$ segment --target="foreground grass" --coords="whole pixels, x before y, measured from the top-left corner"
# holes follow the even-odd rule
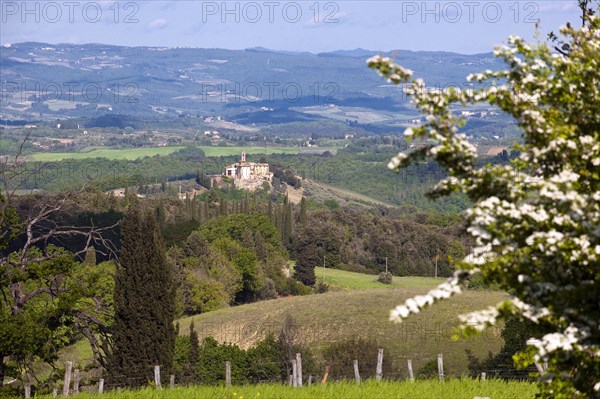
[[[469,379],[454,379],[443,382],[433,380],[410,382],[385,382],[365,381],[359,386],[352,382],[336,384],[316,385],[309,387],[297,388],[276,384],[237,386],[229,388],[200,386],[171,389],[155,390],[149,388],[136,391],[108,392],[101,396],[93,394],[79,394],[78,399],[201,399],[207,398],[248,399],[316,399],[320,398],[335,399],[370,399],[403,398],[417,399],[446,398],[455,399],[481,397],[493,399],[524,399],[533,397],[537,391],[535,384],[522,382],[506,382],[499,380],[480,381]]]

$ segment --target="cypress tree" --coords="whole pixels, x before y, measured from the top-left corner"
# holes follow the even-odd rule
[[[208,201],[203,201],[203,217],[202,221],[204,222],[209,220],[211,218],[209,206]]]
[[[271,221],[271,222],[275,224],[273,214],[272,199],[271,201],[270,195],[268,199],[268,204],[267,215]]]
[[[199,338],[197,333],[195,330],[193,320],[190,326],[190,347],[188,353],[188,368],[186,373],[187,375],[188,383],[194,383],[198,372],[197,370],[198,366],[200,353],[199,344]]]
[[[113,351],[109,357],[107,383],[114,387],[139,387],[152,380],[154,365],[161,365],[162,375],[170,375],[173,362],[175,334],[174,328],[175,296],[172,272],[166,260],[165,250],[153,212],[142,212],[138,202],[134,201],[123,218],[121,237],[121,250],[115,276],[114,304],[115,316],[113,328]]]
[[[226,216],[229,214],[228,209],[228,202],[227,200],[223,198],[220,202],[220,213],[219,211],[220,216]]]
[[[302,226],[303,225],[306,223],[307,219],[307,209],[306,198],[304,197],[303,196],[300,203],[299,222]]]
[[[285,235],[286,241],[283,241],[285,245],[289,244],[292,240],[292,207],[291,202],[290,203],[289,200],[285,206]]]
[[[318,253],[318,249],[316,245],[310,241],[305,239],[298,244],[297,255],[297,262],[295,266],[294,278],[306,285],[313,286],[316,281],[315,268],[321,261]]]

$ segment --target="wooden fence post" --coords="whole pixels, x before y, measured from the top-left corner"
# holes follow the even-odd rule
[[[73,392],[74,394],[78,394],[79,392],[80,374],[80,372],[77,368],[74,372],[73,381]]]
[[[535,365],[540,375],[544,374],[544,370],[542,365],[539,362],[535,362]]]
[[[303,383],[302,367],[302,363],[301,354],[297,352],[296,356],[297,376],[297,386],[302,387]]]
[[[155,386],[157,389],[161,389],[161,382],[160,369],[160,365],[155,365],[154,368],[154,378]]]
[[[376,371],[376,380],[378,380],[378,381],[382,379],[383,372],[382,368],[383,358],[383,349],[379,349],[378,352],[377,362]]]
[[[326,384],[329,376],[330,370],[330,366],[328,365],[327,364],[323,378],[321,382],[321,384]]]
[[[231,365],[230,361],[226,361],[225,365],[226,369],[226,387],[230,387],[231,385]]]
[[[292,373],[293,379],[292,383],[293,387],[297,387],[297,381],[298,383],[297,374],[297,363],[295,359],[293,359],[292,362]]]
[[[293,384],[293,375],[290,374],[288,377],[288,385],[292,386]]]
[[[69,361],[66,364],[65,376],[64,379],[63,394],[64,398],[69,396],[69,392],[71,379],[71,375],[73,363]]]
[[[53,397],[57,397],[58,395],[58,390],[59,389],[55,388],[53,390]]]
[[[171,389],[175,388],[175,375],[170,375],[170,381],[169,386]]]
[[[27,381],[24,385],[24,394],[26,399],[32,398],[31,397],[31,384],[28,382]]]
[[[104,388],[104,379],[100,379],[99,382],[98,392],[99,394],[103,394]]]
[[[412,365],[412,360],[410,359],[408,359],[407,362],[409,378],[411,383],[413,383],[415,380]]]
[[[443,381],[444,380],[443,361],[443,354],[438,354],[438,359],[437,357],[438,363],[438,373],[439,381]]]
[[[354,360],[354,369],[355,379],[357,384],[361,384],[359,383],[361,382],[360,377],[358,365],[358,360]]]
[[[486,372],[482,372],[481,375],[481,381],[485,381],[486,379]]]

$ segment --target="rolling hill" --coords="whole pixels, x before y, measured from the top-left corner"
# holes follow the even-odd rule
[[[466,349],[472,350],[478,357],[486,357],[489,351],[497,352],[502,344],[499,327],[488,330],[481,336],[467,340],[455,342],[451,339],[452,330],[458,323],[457,315],[486,307],[500,302],[505,295],[501,292],[483,291],[469,291],[413,316],[403,324],[394,324],[388,321],[389,310],[405,299],[425,292],[440,281],[434,279],[396,278],[396,285],[391,288],[369,288],[376,276],[339,271],[327,270],[330,274],[325,281],[344,290],[317,295],[283,298],[219,310],[179,320],[181,333],[187,334],[192,320],[200,337],[212,336],[222,342],[230,342],[246,348],[252,346],[270,333],[278,334],[287,315],[291,315],[300,327],[300,341],[316,349],[317,353],[328,343],[353,337],[374,338],[386,351],[386,356],[391,357],[394,369],[400,374],[406,373],[406,359],[412,359],[416,370],[443,352],[447,375],[461,375],[467,371]]]

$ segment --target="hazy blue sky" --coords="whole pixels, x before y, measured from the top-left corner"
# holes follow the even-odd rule
[[[4,44],[31,41],[54,43],[101,43],[132,46],[199,47],[238,49],[261,46],[273,49],[317,52],[338,49],[364,48],[374,50],[408,49],[413,50],[441,50],[465,53],[475,53],[491,51],[494,45],[503,43],[511,33],[532,38],[535,31],[535,21],[540,20],[542,36],[568,21],[578,22],[577,0],[561,1],[365,1],[230,1],[58,1],[14,1],[0,0],[0,42]]]

